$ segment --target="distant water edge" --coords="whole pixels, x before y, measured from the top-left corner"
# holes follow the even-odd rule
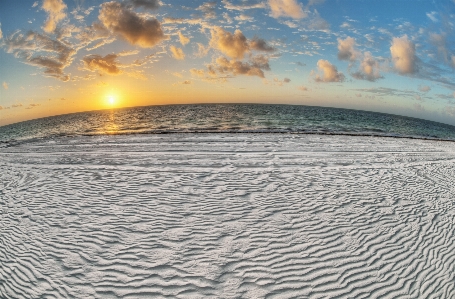
[[[287,133],[362,136],[375,136],[455,141],[455,126],[425,120],[402,116],[373,112],[335,108],[309,106],[270,104],[192,104],[190,105],[170,105],[124,108],[76,113],[43,118],[22,122],[0,127],[0,142],[11,145],[16,143],[36,139],[70,136],[114,135],[121,134],[161,134],[184,133]]]

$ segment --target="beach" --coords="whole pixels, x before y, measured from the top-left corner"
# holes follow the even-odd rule
[[[0,147],[0,298],[455,298],[455,143],[403,138],[256,133],[180,134],[60,137],[39,139]]]

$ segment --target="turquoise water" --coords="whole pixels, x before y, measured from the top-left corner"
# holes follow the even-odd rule
[[[192,105],[173,105],[138,107],[96,111],[77,113],[37,119],[0,127],[0,142],[10,142],[14,140],[25,140],[37,138],[51,138],[61,136],[95,135],[112,134],[143,134],[205,132],[223,133],[228,132],[233,133],[242,132],[328,134],[403,137],[455,140],[455,127],[449,125],[415,118],[372,112],[345,109],[289,105],[247,104],[196,104]]]

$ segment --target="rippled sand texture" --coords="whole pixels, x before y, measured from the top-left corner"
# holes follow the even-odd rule
[[[66,138],[31,143],[0,149],[0,298],[455,298],[455,208],[455,143],[386,138],[294,135],[284,134],[245,134],[195,135],[178,135],[94,137]]]

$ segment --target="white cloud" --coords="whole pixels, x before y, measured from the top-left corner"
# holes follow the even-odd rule
[[[359,55],[359,54],[354,48],[355,43],[355,39],[351,37],[347,37],[345,40],[339,39],[338,40],[338,59],[343,60],[348,60],[353,61],[357,59]]]
[[[173,57],[178,60],[183,60],[185,57],[185,55],[182,49],[180,48],[178,48],[172,45],[171,47],[170,45],[170,50],[172,54]]]
[[[3,34],[1,28],[1,22],[0,25],[0,39],[4,38],[3,37]]]
[[[83,69],[88,70],[93,72],[98,71],[105,74],[114,75],[118,75],[123,72],[119,69],[119,64],[116,60],[119,55],[113,54],[109,54],[103,57],[99,55],[89,55],[83,58],[82,61],[84,66]]]
[[[214,27],[211,31],[211,38],[210,43],[211,47],[215,48],[219,50],[230,57],[236,59],[243,59],[245,55],[253,50],[268,52],[271,52],[275,50],[274,48],[268,45],[266,41],[262,39],[256,38],[250,41],[243,35],[242,31],[236,30],[233,34],[219,27]]]
[[[56,28],[58,22],[62,20],[66,17],[66,13],[64,11],[67,7],[65,3],[61,0],[44,0],[43,3],[42,7],[48,14],[48,18],[45,23],[43,29],[44,31],[48,33],[52,33]]]
[[[259,3],[251,4],[245,3],[237,5],[235,5],[231,3],[227,0],[222,0],[222,4],[223,3],[225,8],[229,10],[236,10],[241,11],[249,9],[267,8],[264,2],[260,1]]]
[[[317,64],[318,68],[323,72],[322,78],[320,75],[316,75],[315,80],[317,82],[343,82],[345,78],[344,74],[340,72],[338,72],[337,68],[328,61],[326,60],[320,59]]]
[[[76,51],[66,43],[61,41],[52,39],[46,35],[44,35],[31,31],[30,31],[25,35],[18,32],[5,39],[5,48],[8,53],[13,53],[18,58],[24,61],[24,63],[42,68],[44,68],[44,75],[56,78],[65,81],[69,81],[69,76],[64,74],[63,70],[71,64]]]
[[[145,48],[152,48],[163,40],[170,38],[164,34],[160,22],[155,19],[149,19],[137,14],[119,3],[115,2],[108,2],[101,5],[101,9],[99,17],[104,26],[130,43]]]
[[[216,59],[215,63],[208,66],[208,73],[212,76],[217,76],[217,74],[229,74],[238,75],[257,76],[263,78],[265,77],[263,70],[270,70],[267,57],[262,56],[252,58],[251,62],[245,62],[234,60],[229,60],[224,57],[220,57]]]
[[[303,10],[302,6],[295,0],[268,0],[268,4],[270,8],[272,17],[276,18],[283,17],[288,17],[296,19],[301,19],[307,17],[307,14]]]
[[[436,15],[437,13],[434,11],[430,12],[432,13],[426,13],[426,15],[430,20],[434,22],[438,22],[438,18],[437,20]]]
[[[359,79],[366,80],[374,82],[378,79],[383,78],[381,74],[380,73],[380,66],[378,61],[374,58],[370,52],[365,52],[362,59],[360,63],[360,69],[356,72],[351,74],[354,78]]]
[[[189,38],[185,36],[179,31],[178,34],[180,43],[183,45],[184,45],[188,44],[190,40]]]
[[[215,10],[217,3],[216,1],[211,1],[213,2],[207,2],[199,6],[196,10],[199,10],[203,12],[204,13],[204,17],[205,19],[209,19],[216,18],[216,14]]]
[[[32,8],[37,7],[39,5],[38,1],[35,1],[32,6]]]
[[[399,38],[395,37],[392,41],[392,45],[390,48],[390,50],[393,62],[396,69],[400,74],[411,74],[417,71],[415,63],[416,63],[415,46],[412,42],[407,39],[409,38],[405,35]]]
[[[3,82],[3,84],[2,84],[4,89],[7,90],[8,90],[9,86],[7,82]]]

